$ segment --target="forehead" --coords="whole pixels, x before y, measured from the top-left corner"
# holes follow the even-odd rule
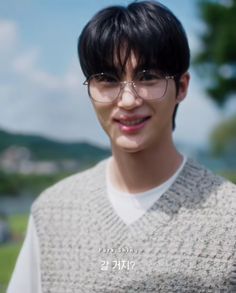
[[[120,53],[120,59],[119,61],[116,55],[115,57],[114,64],[118,70],[119,68],[120,70],[120,64],[122,64],[122,70],[121,70],[124,75],[124,73],[126,74],[137,71],[139,66],[138,61],[138,57],[135,56],[134,52],[131,52],[130,55],[126,56],[126,55],[123,50],[123,52]]]
[[[134,53],[134,51],[132,51],[128,54],[127,55],[127,51],[123,50],[118,53],[120,54],[114,54],[114,56],[112,72],[123,76],[126,75],[126,76],[133,75],[145,69],[150,69],[145,67],[147,67],[148,66],[144,66],[143,62],[141,62],[141,60],[140,55]]]

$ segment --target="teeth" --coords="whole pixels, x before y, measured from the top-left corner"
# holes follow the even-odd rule
[[[146,119],[144,118],[140,118],[142,119],[138,119],[130,121],[124,120],[120,120],[120,123],[124,125],[131,126],[136,125],[141,123]]]

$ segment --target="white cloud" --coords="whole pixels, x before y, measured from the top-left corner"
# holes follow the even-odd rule
[[[5,51],[10,50],[14,47],[18,40],[18,29],[16,23],[11,21],[5,20],[0,20],[0,52],[2,53]]]
[[[23,54],[19,55],[16,56],[12,63],[12,67],[15,72],[19,74],[24,74],[28,75],[33,72],[34,68],[36,65],[39,54],[39,51],[35,49],[32,49],[32,50],[24,52]]]
[[[1,66],[0,75],[0,126],[15,131],[43,134],[49,136],[60,139],[76,140],[81,139],[97,142],[103,144],[106,139],[96,120],[94,113],[85,88],[81,83],[84,79],[77,60],[72,60],[68,68],[63,75],[52,74],[40,66],[40,48],[22,48],[19,32],[16,23],[8,21],[1,21],[0,37],[1,43],[5,43],[4,52],[4,59],[8,61]],[[11,47],[11,52],[5,49]]]

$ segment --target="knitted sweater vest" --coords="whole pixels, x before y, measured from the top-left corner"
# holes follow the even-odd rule
[[[224,179],[213,174],[208,170],[192,160],[188,159],[183,169],[168,191],[140,218],[131,225],[127,225],[118,217],[107,198],[105,176],[106,159],[91,169],[70,177],[58,183],[44,192],[35,202],[32,207],[32,211],[40,244],[42,289],[44,293],[88,293],[97,292],[101,293],[164,292],[186,292],[190,293],[211,292],[236,292],[234,287],[236,236],[236,186]]]

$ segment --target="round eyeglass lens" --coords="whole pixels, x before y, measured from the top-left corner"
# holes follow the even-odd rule
[[[93,99],[99,102],[111,102],[117,98],[119,94],[120,90],[120,82],[116,78],[111,75],[105,74],[97,74],[90,77],[88,84],[89,92],[89,93],[92,99]]]
[[[145,100],[160,99],[165,95],[167,87],[168,80],[165,78],[154,78],[151,80],[138,80],[134,82],[135,84],[135,89],[138,95],[139,96]]]

